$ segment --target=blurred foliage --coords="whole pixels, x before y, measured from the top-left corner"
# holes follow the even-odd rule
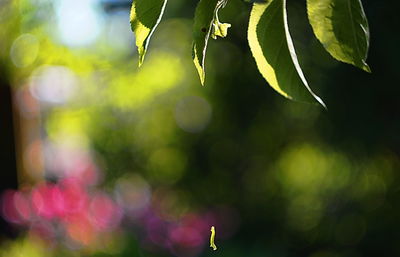
[[[107,194],[124,208],[126,214],[117,229],[101,235],[93,244],[69,244],[59,223],[52,221],[57,236],[50,240],[42,239],[22,226],[16,225],[19,237],[1,242],[1,256],[212,256],[299,256],[322,257],[395,256],[400,254],[399,239],[399,181],[400,121],[398,113],[398,79],[394,74],[397,63],[396,46],[388,26],[397,16],[389,5],[372,1],[364,2],[373,33],[369,62],[374,74],[366,74],[351,67],[340,65],[328,58],[321,45],[311,37],[312,32],[300,7],[302,1],[288,2],[294,28],[293,39],[303,55],[299,56],[306,74],[311,70],[310,82],[324,86],[318,94],[323,95],[330,108],[326,111],[313,106],[286,101],[264,84],[243,38],[250,6],[240,1],[234,1],[220,12],[221,19],[233,22],[228,41],[221,38],[217,45],[210,42],[208,60],[209,69],[207,87],[201,87],[188,52],[191,47],[191,22],[187,19],[188,8],[193,14],[194,8],[183,1],[171,1],[167,18],[159,27],[151,42],[152,49],[142,67],[138,70],[133,38],[117,43],[112,31],[121,24],[114,19],[125,19],[129,35],[129,10],[101,15],[102,29],[97,39],[88,45],[72,46],[62,40],[58,34],[56,5],[50,1],[4,1],[0,2],[0,73],[8,78],[17,92],[27,86],[40,105],[42,138],[46,165],[44,174],[47,181],[61,181],[69,168],[67,155],[64,173],[57,173],[54,165],[58,151],[89,159],[100,173],[99,178],[82,177],[83,180],[97,180],[86,188],[88,195],[94,193]],[[154,209],[150,221],[137,219],[135,208],[148,203]],[[208,246],[210,220],[214,222],[218,251],[213,252]],[[199,235],[205,243],[195,245],[197,239],[188,235]],[[150,223],[158,224],[156,232],[147,230]],[[21,185],[21,193],[27,187],[34,188],[38,185]],[[155,233],[152,244],[145,241]],[[162,246],[168,238],[169,247]]]

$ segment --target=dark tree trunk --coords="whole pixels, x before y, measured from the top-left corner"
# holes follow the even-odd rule
[[[17,171],[15,139],[15,134],[13,118],[13,110],[12,91],[7,80],[7,78],[2,71],[0,66],[0,192],[1,196],[5,189],[16,189],[18,185],[17,182]],[[0,237],[5,236],[12,236],[13,234],[10,227],[0,215]]]

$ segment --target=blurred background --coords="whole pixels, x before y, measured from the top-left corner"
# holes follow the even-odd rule
[[[206,65],[207,72],[206,87],[201,87],[191,57],[191,21],[197,1],[169,0],[165,16],[150,44],[150,49],[142,68],[137,68],[138,58],[129,23],[129,0],[0,0],[0,243],[0,257],[134,256],[319,257],[335,257],[400,256],[400,162],[399,53],[398,49],[399,37],[392,29],[397,19],[394,1],[363,1],[371,28],[370,74],[333,60],[313,37],[307,21],[304,0],[288,0],[291,31],[301,63],[312,87],[327,102],[328,110],[286,100],[271,89],[258,72],[246,42],[246,28],[251,5],[240,0],[231,0],[220,15],[221,21],[233,23],[227,38],[210,42]],[[216,227],[217,252],[208,247],[211,225]]]

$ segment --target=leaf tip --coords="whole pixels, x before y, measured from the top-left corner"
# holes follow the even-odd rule
[[[195,64],[200,80],[201,85],[204,86],[205,84],[205,73],[204,69],[195,62]]]
[[[143,64],[146,52],[145,48],[143,47],[138,47],[138,52],[139,56],[138,67],[140,68],[142,65]]]
[[[364,63],[362,67],[362,71],[363,70],[369,73],[373,73],[372,72],[368,64]]]
[[[200,77],[200,81],[202,86],[205,86],[205,72],[203,71],[201,71],[199,75]]]
[[[193,49],[193,60],[194,64],[199,76],[200,80],[202,86],[204,86],[205,82],[205,73],[204,64],[201,64],[199,61],[196,51],[196,47],[194,44]]]
[[[319,99],[318,101],[320,105],[324,108],[325,111],[328,111],[328,109],[326,105],[322,100],[323,99]]]
[[[328,110],[326,105],[322,99],[314,93],[311,91],[311,94],[317,102],[318,103],[326,110]]]

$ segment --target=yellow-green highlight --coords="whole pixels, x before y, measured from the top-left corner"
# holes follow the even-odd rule
[[[215,244],[215,237],[216,231],[215,233],[215,228],[216,227],[212,226],[210,232],[211,230],[210,242],[210,246],[214,251],[217,250],[217,246]]]

